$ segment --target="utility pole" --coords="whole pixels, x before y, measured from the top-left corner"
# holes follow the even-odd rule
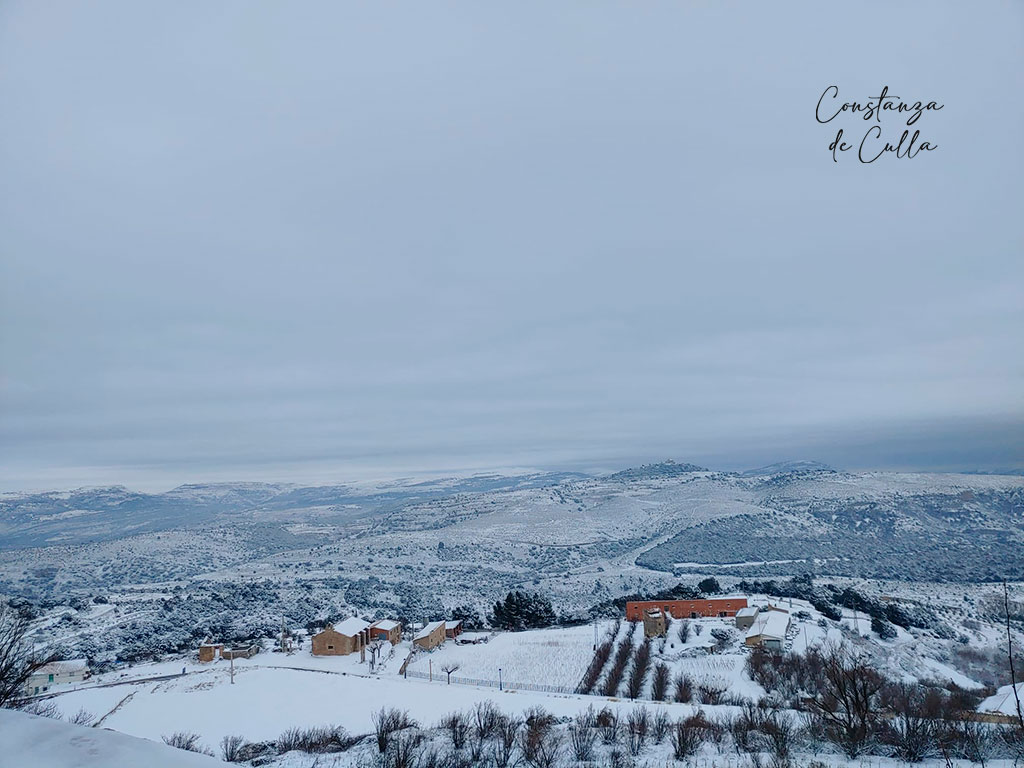
[[[499,676],[499,691],[503,691],[502,678],[502,671],[500,667],[498,668]]]
[[[232,651],[230,658],[230,681],[233,686],[234,683],[234,654]]]

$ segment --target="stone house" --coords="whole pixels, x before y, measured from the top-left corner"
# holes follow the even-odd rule
[[[443,620],[429,623],[417,632],[414,638],[413,642],[416,647],[427,650],[430,650],[442,644],[446,638],[446,630],[445,623]]]
[[[330,625],[312,637],[312,654],[317,656],[332,655],[347,655],[359,651],[361,659],[365,657],[365,647],[369,641],[369,623],[354,617],[350,617],[341,622]]]

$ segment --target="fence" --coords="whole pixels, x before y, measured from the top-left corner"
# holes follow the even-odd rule
[[[577,692],[575,688],[560,686],[518,682],[503,680],[500,686],[507,690],[516,690],[566,694],[572,694]],[[456,684],[483,687],[499,688],[499,681],[462,677],[451,675],[450,682]],[[408,677],[420,679],[430,679],[440,682],[447,682],[449,679],[443,671],[431,674],[407,669],[404,674]]]

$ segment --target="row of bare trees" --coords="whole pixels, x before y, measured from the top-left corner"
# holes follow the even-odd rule
[[[632,625],[623,639],[619,641],[612,664],[601,687],[601,694],[607,696],[616,696],[626,671],[627,666],[634,647]]]

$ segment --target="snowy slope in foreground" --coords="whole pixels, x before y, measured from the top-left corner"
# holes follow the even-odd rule
[[[996,693],[983,701],[978,708],[978,712],[991,712],[1010,715],[1015,715],[1017,712],[1017,701],[1013,694],[1013,686],[1006,685],[999,688]],[[1017,696],[1022,700],[1022,707],[1024,707],[1024,682],[1017,684]]]
[[[113,768],[121,766],[158,766],[162,768],[208,768],[224,764],[214,758],[173,748],[162,744],[104,729],[89,728],[7,709],[0,709],[0,752],[3,756],[3,764],[13,766],[33,766],[37,768]]]

